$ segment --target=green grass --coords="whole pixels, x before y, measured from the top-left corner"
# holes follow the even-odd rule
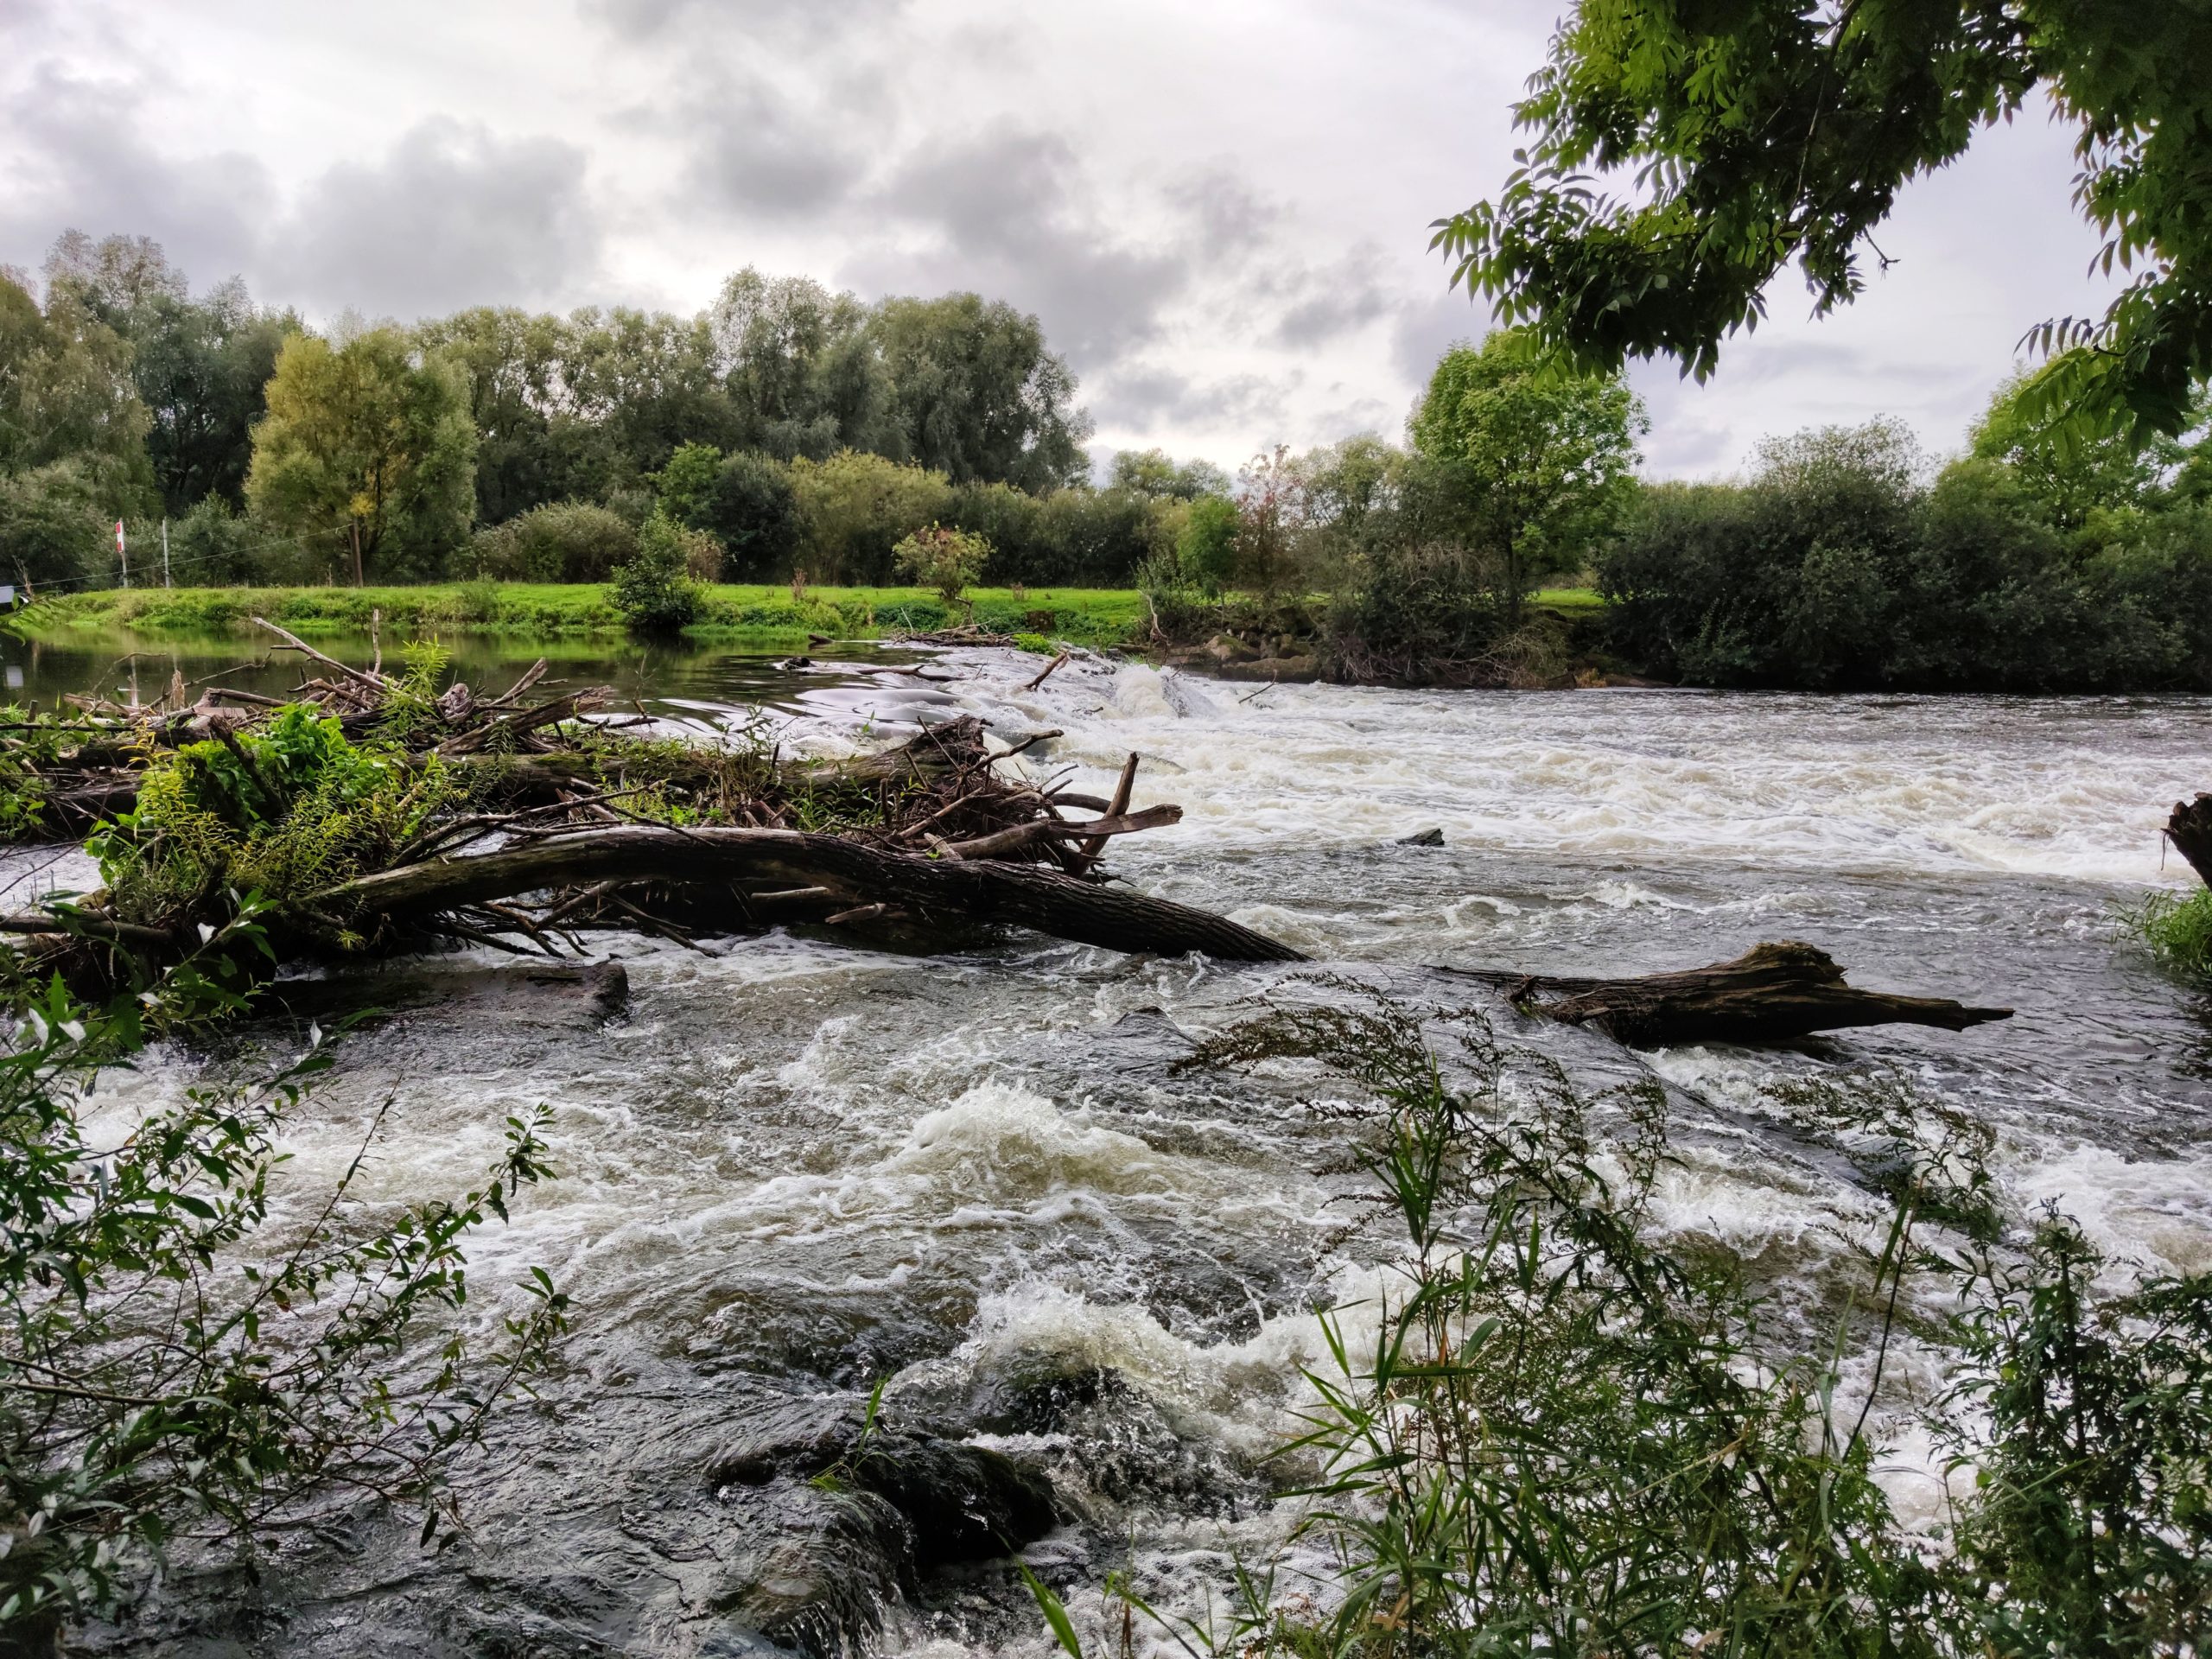
[[[425,633],[548,636],[620,633],[625,626],[607,584],[476,583],[372,588],[195,588],[111,590],[48,598],[20,615],[20,627],[36,636],[65,640],[72,632],[124,627],[144,632],[207,633],[243,630],[253,616],[264,617],[302,636],[360,632],[376,613],[395,635]],[[964,607],[948,607],[931,590],[918,588],[810,588],[796,601],[786,586],[714,585],[707,588],[702,620],[686,632],[705,638],[815,632],[842,639],[867,639],[933,629],[967,620]],[[1112,645],[1128,639],[1147,613],[1135,590],[1033,588],[1018,597],[1010,588],[971,589],[976,622],[1000,631],[1039,632],[1084,645]]]
[[[1584,588],[1557,588],[1539,589],[1529,602],[1538,607],[1565,612],[1596,611],[1603,608],[1605,601],[1596,589]]]
[[[2186,895],[2171,892],[2155,892],[2122,912],[2122,924],[2126,931],[2138,938],[2160,965],[2181,979],[2212,986],[2212,888],[2201,888]]]

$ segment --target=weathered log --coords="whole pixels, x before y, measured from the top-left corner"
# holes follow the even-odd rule
[[[625,825],[594,830],[469,858],[435,861],[366,875],[306,899],[305,910],[344,916],[383,915],[404,923],[454,908],[541,891],[610,880],[716,882],[779,889],[823,887],[852,908],[886,903],[923,917],[1022,926],[1046,935],[1125,951],[1178,955],[1193,951],[1234,961],[1303,961],[1293,949],[1224,918],[1129,890],[1097,885],[1039,867],[983,861],[948,861],[892,851],[836,836],[783,830],[720,829],[685,830]]]
[[[1788,941],[1760,944],[1734,961],[1689,970],[1614,980],[1476,972],[1470,976],[1503,986],[1515,1003],[1562,1023],[1595,1027],[1627,1046],[1649,1047],[1704,1042],[1758,1043],[1790,1040],[1819,1032],[1891,1023],[1909,1023],[1955,1031],[2011,1016],[2012,1009],[1968,1007],[1953,1001],[1868,991],[1848,986],[1843,971],[1826,953],[1807,944]]]
[[[2208,886],[2212,887],[2212,793],[2198,793],[2190,803],[2176,803],[2164,830],[2165,836]]]

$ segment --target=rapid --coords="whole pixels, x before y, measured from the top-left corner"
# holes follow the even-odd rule
[[[544,1410],[517,1408],[462,1487],[470,1538],[435,1560],[369,1515],[329,1523],[277,1554],[254,1593],[283,1611],[234,1638],[203,1617],[244,1590],[175,1588],[175,1618],[112,1636],[118,1648],[181,1653],[746,1653],[760,1584],[835,1577],[699,1473],[763,1414],[882,1392],[890,1420],[1014,1452],[1051,1471],[1070,1518],[1026,1555],[1085,1618],[1109,1570],[1132,1568],[1155,1602],[1196,1616],[1236,1554],[1268,1549],[1286,1523],[1266,1463],[1321,1351],[1316,1311],[1371,1294],[1388,1241],[1362,1232],[1343,1122],[1315,1104],[1315,1077],[1182,1066],[1196,1039],[1229,1027],[1318,970],[1139,959],[1020,936],[943,957],[861,950],[815,929],[707,945],[615,940],[631,988],[626,1014],[603,1023],[517,1001],[488,1022],[456,998],[344,1038],[338,1068],[293,1122],[284,1181],[302,1196],[340,1176],[368,1138],[367,1192],[390,1204],[460,1189],[496,1157],[505,1119],[547,1103],[557,1171],[471,1251],[486,1305],[534,1264],[575,1299],[575,1329]],[[1323,970],[1425,1008],[1468,1007],[1598,1082],[1656,1072],[1684,1129],[1661,1189],[1660,1224],[1726,1243],[1783,1287],[1819,1274],[1878,1205],[1786,1133],[1768,1092],[1787,1077],[1891,1075],[1994,1128],[1996,1174],[2013,1205],[2059,1204],[2116,1258],[2146,1271],[2212,1268],[2212,1010],[2117,938],[2115,906],[2190,873],[2160,856],[2159,823],[2175,798],[2212,785],[2212,703],[2181,699],[1821,696],[1632,690],[1470,694],[1237,684],[1084,658],[1025,691],[1039,659],[958,651],[933,656],[944,685],[847,666],[797,674],[739,659],[607,668],[667,728],[702,739],[765,718],[786,749],[836,753],[970,711],[1009,736],[1058,728],[1022,762],[1101,796],[1135,751],[1138,804],[1180,802],[1180,828],[1122,839],[1109,864],[1139,887],[1218,911],[1296,945]],[[1453,967],[1615,975],[1707,963],[1777,938],[1819,944],[1866,985],[2012,1006],[2014,1019],[1961,1034],[1887,1027],[1782,1052],[1687,1048],[1632,1055],[1592,1034],[1536,1028]],[[887,1653],[1045,1652],[1050,1637],[1018,1580],[989,1564],[947,1569],[912,1595],[874,1596],[849,1629],[810,1639]],[[297,1039],[264,1021],[240,1056],[163,1052],[113,1089],[121,1111]],[[1894,1490],[1908,1512],[1937,1484],[1899,1415]],[[17,862],[0,880],[83,880],[82,869]]]

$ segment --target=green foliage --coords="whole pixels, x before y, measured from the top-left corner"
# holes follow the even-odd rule
[[[1848,689],[1892,687],[2022,690],[2149,689],[2212,686],[2212,526],[2197,509],[2171,512],[2131,524],[2127,539],[2104,545],[2063,537],[2003,464],[1977,460],[1950,467],[1930,489],[1919,482],[1920,460],[1904,429],[1879,423],[1769,443],[1748,486],[1663,486],[1645,489],[1618,544],[1599,562],[1614,637],[1623,653],[1657,671],[1701,683]]]
[[[849,293],[833,293],[809,277],[769,277],[749,266],[729,277],[709,315],[713,340],[725,372],[734,449],[757,451],[785,462],[801,456],[822,461],[845,449],[865,450],[901,461],[913,453],[894,405],[890,372],[869,335],[869,308]]]
[[[992,554],[989,544],[979,535],[933,524],[903,538],[893,550],[894,568],[917,583],[932,588],[947,606],[959,602],[966,588],[979,579]]]
[[[289,539],[270,534],[257,521],[236,511],[224,496],[211,493],[188,510],[168,527],[171,565],[175,575],[194,586],[229,583],[244,586],[305,580],[315,574],[310,560]],[[155,569],[144,562],[153,538],[134,531],[133,544],[139,549],[140,570],[149,573]]]
[[[791,479],[804,531],[802,555],[810,578],[827,583],[883,581],[892,570],[892,550],[899,541],[930,524],[942,522],[951,489],[944,474],[854,451],[843,451],[820,463],[802,457],[791,463]]]
[[[2202,167],[2199,136],[2212,116],[2212,86],[2200,71],[2212,54],[2212,20],[2194,0],[2152,0],[2127,7],[2071,3],[1815,6],[1803,0],[1745,0],[1726,6],[1655,6],[1636,0],[1581,0],[1553,38],[1550,58],[1515,114],[1535,135],[1498,197],[1440,225],[1434,243],[1455,260],[1454,280],[1491,297],[1502,320],[1534,325],[1547,344],[1607,372],[1630,358],[1669,354],[1702,378],[1714,369],[1721,340],[1762,318],[1767,286],[1785,262],[1797,260],[1821,314],[1855,297],[1861,286],[1860,251],[1907,181],[1957,158],[1982,128],[2012,117],[2040,84],[2077,130],[2075,200],[2107,236],[2101,263],[2139,272],[2099,321],[2065,319],[2037,331],[2047,349],[2090,345],[2039,389],[2046,411],[2066,411],[2081,429],[2179,432],[2188,423],[2196,384],[2212,372],[2212,179]],[[1625,174],[1634,188],[1609,193],[1599,180]]]
[[[2212,1277],[2152,1280],[2123,1296],[2100,1297],[2097,1285],[2111,1266],[2072,1220],[2052,1213],[2040,1222],[2017,1263],[1985,1250],[1973,1275],[1986,1294],[1959,1319],[1954,1333],[1967,1361],[1967,1377],[1953,1393],[1948,1428],[1961,1465],[1973,1468],[1976,1491],[1956,1530],[1962,1595],[1988,1651],[2009,1656],[2061,1653],[2096,1659],[2180,1653],[2212,1613]],[[1986,1430],[1968,1432],[1961,1406],[1987,1414]]]
[[[165,512],[177,516],[213,494],[232,506],[241,505],[253,428],[265,409],[264,390],[284,340],[302,330],[296,315],[258,309],[240,278],[226,279],[194,300],[182,274],[171,268],[160,245],[143,237],[110,236],[97,243],[73,231],[61,237],[47,264],[50,283],[72,294],[130,346],[130,378],[150,420],[144,447]]]
[[[1242,519],[1236,502],[1219,493],[1208,493],[1193,499],[1174,550],[1181,575],[1207,599],[1217,599],[1233,580],[1236,569],[1237,541]]]
[[[389,328],[367,331],[337,348],[315,335],[295,335],[285,342],[267,390],[268,415],[254,429],[254,453],[246,487],[252,510],[274,529],[298,538],[327,556],[331,570],[353,574],[356,540],[360,572],[386,579],[435,576],[467,537],[474,506],[474,429],[470,420],[466,376],[457,365],[419,353],[404,334]]]
[[[2187,453],[2177,437],[2116,429],[2085,433],[2050,407],[2046,390],[2054,378],[2069,372],[2063,359],[2014,376],[1994,393],[1987,410],[1969,434],[1971,453],[1976,458],[2003,463],[2055,526],[2069,531],[2081,529],[2094,517],[2143,511],[2158,505],[2169,480],[2183,467]],[[2188,425],[2200,428],[2209,412],[2201,393],[2192,406]]]
[[[661,512],[675,523],[690,529],[709,529],[710,501],[723,457],[720,449],[712,444],[689,442],[677,446],[662,469],[652,476]]]
[[[2152,892],[2120,913],[2125,931],[2139,940],[2163,967],[2184,980],[2212,988],[2212,889],[2201,888],[2184,895],[2166,892]]]
[[[639,535],[629,523],[607,508],[572,500],[536,506],[500,524],[476,532],[469,554],[478,576],[494,580],[544,582],[594,582],[608,581],[616,569],[634,556]]]
[[[29,584],[35,591],[42,583],[71,583],[104,577],[113,561],[112,519],[106,514],[98,479],[84,461],[72,458],[14,473],[0,472],[0,569],[11,582]]]
[[[1141,451],[1126,450],[1116,453],[1109,471],[1112,486],[1152,497],[1194,502],[1206,496],[1226,496],[1232,480],[1224,469],[1200,459],[1178,464],[1161,449],[1154,448]]]
[[[1065,486],[1088,477],[1089,462],[1084,445],[1092,431],[1090,418],[1072,405],[1077,383],[1063,359],[1048,350],[1038,320],[1002,302],[987,302],[973,293],[953,293],[930,300],[893,296],[876,306],[868,330],[891,382],[893,404],[911,458],[954,483],[998,480],[1035,493]]]
[[[741,451],[723,460],[712,483],[701,527],[713,533],[726,550],[721,575],[723,580],[770,579],[789,573],[805,531],[790,474],[784,465],[759,451]]]
[[[123,919],[166,927],[216,905],[226,893],[257,892],[276,902],[299,899],[368,870],[384,867],[456,792],[446,770],[434,759],[415,765],[397,748],[356,746],[345,737],[337,721],[296,704],[279,710],[263,729],[231,739],[188,745],[147,767],[134,806],[99,826],[87,843]],[[435,678],[437,662],[417,652],[409,680],[419,702]]]
[[[88,1101],[99,1072],[125,1064],[147,1037],[238,1002],[200,974],[196,958],[172,969],[145,993],[99,1009],[73,1003],[58,983],[40,991],[10,1032],[0,1065],[0,1645],[51,1652],[62,1620],[113,1608],[179,1536],[240,1541],[284,1506],[323,1488],[349,1488],[426,1510],[425,1542],[458,1514],[445,1474],[454,1455],[480,1442],[491,1415],[543,1366],[567,1323],[567,1300],[537,1268],[521,1285],[528,1301],[486,1338],[459,1325],[468,1292],[465,1244],[521,1188],[550,1174],[541,1138],[545,1114],[508,1121],[505,1148],[479,1185],[454,1200],[371,1205],[352,1192],[359,1162],[275,1243],[263,1242],[283,1124],[330,1058],[323,1047],[255,1085],[191,1090],[180,1103],[157,1106],[122,1138],[90,1129]],[[253,903],[204,947],[210,957],[237,950],[257,928]],[[440,1330],[426,1365],[410,1338]]]
[[[694,550],[683,530],[657,512],[638,533],[636,553],[614,572],[613,602],[633,632],[664,634],[681,629],[696,619],[702,601],[698,583],[691,576],[690,559]]]
[[[1431,460],[1454,463],[1465,470],[1466,533],[1478,548],[1500,561],[1510,618],[1517,625],[1522,596],[1548,576],[1580,569],[1611,533],[1633,490],[1637,439],[1650,425],[1639,402],[1617,377],[1582,373],[1545,356],[1525,332],[1503,331],[1491,334],[1478,349],[1457,346],[1441,359],[1408,427],[1415,449]]]
[[[1450,543],[1381,541],[1351,556],[1331,597],[1324,639],[1323,668],[1330,677],[1354,683],[1478,685],[1515,683],[1514,661],[1499,648],[1508,632],[1505,596],[1495,560]]]
[[[1379,1199],[1372,1224],[1397,1243],[1390,1287],[1373,1303],[1325,1315],[1329,1360],[1309,1373],[1303,1433],[1280,1452],[1306,1506],[1296,1535],[1271,1559],[1238,1564],[1227,1611],[1174,1633],[1190,1649],[1251,1655],[1791,1655],[1808,1659],[2188,1654],[2212,1592],[2212,1276],[2159,1278],[2101,1296],[2111,1268],[2063,1221],[2009,1222],[1985,1163],[1994,1138],[1982,1124],[1878,1077],[1782,1087],[1772,1103],[1803,1135],[1859,1162],[1891,1208],[1878,1243],[1852,1257],[1834,1337],[1814,1340],[1751,1288],[1726,1252],[1666,1238],[1650,1214],[1669,1151],[1667,1092],[1647,1082],[1586,1097],[1543,1058],[1501,1046],[1473,1015],[1431,1022],[1330,980],[1204,1047],[1192,1063],[1321,1060],[1370,1092],[1355,1152]],[[1978,1484],[1955,1510],[1950,1552],[1932,1552],[1902,1529],[1873,1475],[1885,1451],[1867,1433],[1872,1400],[1844,1398],[1844,1356],[1855,1345],[1878,1389],[1906,1322],[1954,1368],[1935,1426]],[[1932,1285],[1928,1301],[1963,1310],[1952,1322],[1905,1311]],[[1452,1084],[1427,1041],[1446,1035]],[[1286,1571],[1305,1580],[1295,1598],[1277,1586]]]

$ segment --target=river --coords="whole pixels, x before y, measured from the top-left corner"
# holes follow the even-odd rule
[[[1052,1471],[1070,1519],[1027,1557],[1090,1620],[1107,1572],[1128,1567],[1154,1601],[1197,1613],[1236,1554],[1264,1554],[1287,1523],[1263,1465],[1319,1352],[1315,1307],[1358,1300],[1382,1247],[1347,1232],[1345,1133],[1307,1075],[1179,1068],[1193,1039],[1249,1015],[1316,970],[1137,959],[1023,936],[938,958],[861,950],[817,931],[683,949],[627,940],[628,1014],[609,1023],[428,1007],[345,1039],[340,1066],[292,1125],[289,1189],[302,1195],[340,1172],[388,1100],[367,1174],[380,1203],[456,1191],[495,1155],[506,1116],[548,1103],[558,1171],[473,1251],[475,1281],[495,1287],[541,1264],[576,1299],[576,1325],[546,1414],[511,1411],[465,1487],[469,1539],[434,1560],[368,1511],[335,1516],[272,1553],[255,1587],[225,1580],[184,1590],[115,1646],[178,1654],[748,1653],[769,1592],[823,1593],[850,1543],[801,1514],[784,1531],[700,1472],[777,1411],[855,1400],[882,1378],[887,1419],[1009,1451]],[[2017,1211],[2056,1202],[2134,1272],[2212,1268],[2212,1009],[2114,938],[2115,905],[2189,872],[2159,855],[2164,809],[2212,781],[2212,702],[2157,698],[1827,697],[1635,690],[1458,695],[1228,683],[1088,658],[1023,691],[1040,660],[989,652],[938,653],[946,685],[870,672],[912,652],[796,670],[731,653],[579,655],[557,671],[601,680],[695,737],[766,717],[791,750],[844,750],[961,711],[1014,734],[1060,728],[1023,761],[1104,795],[1126,753],[1141,754],[1136,803],[1180,802],[1181,827],[1118,842],[1113,867],[1140,887],[1229,912],[1351,978],[1425,1009],[1467,1005],[1595,1080],[1656,1073],[1672,1088],[1679,1157],[1662,1179],[1659,1224],[1729,1245],[1786,1300],[1812,1301],[1879,1203],[1792,1137],[1771,1092],[1783,1078],[1892,1077],[1992,1126],[1999,1182]],[[1535,1028],[1448,967],[1625,973],[1709,963],[1776,938],[1821,945],[1862,984],[2014,1007],[2015,1018],[1961,1034],[1883,1028],[1784,1052],[1690,1048],[1632,1056],[1592,1034]],[[1002,1565],[951,1568],[789,1637],[892,1653],[1045,1652],[1042,1622]],[[29,652],[6,644],[25,696],[128,681],[121,652]],[[1941,1496],[1928,1450],[1898,1399],[1887,1479],[1908,1516]],[[165,1052],[122,1087],[125,1105],[183,1088],[209,1058]],[[480,684],[520,669],[524,652],[474,647],[461,666]],[[233,645],[184,650],[175,666],[190,679],[250,657]],[[135,665],[149,696],[170,677],[161,651]]]

